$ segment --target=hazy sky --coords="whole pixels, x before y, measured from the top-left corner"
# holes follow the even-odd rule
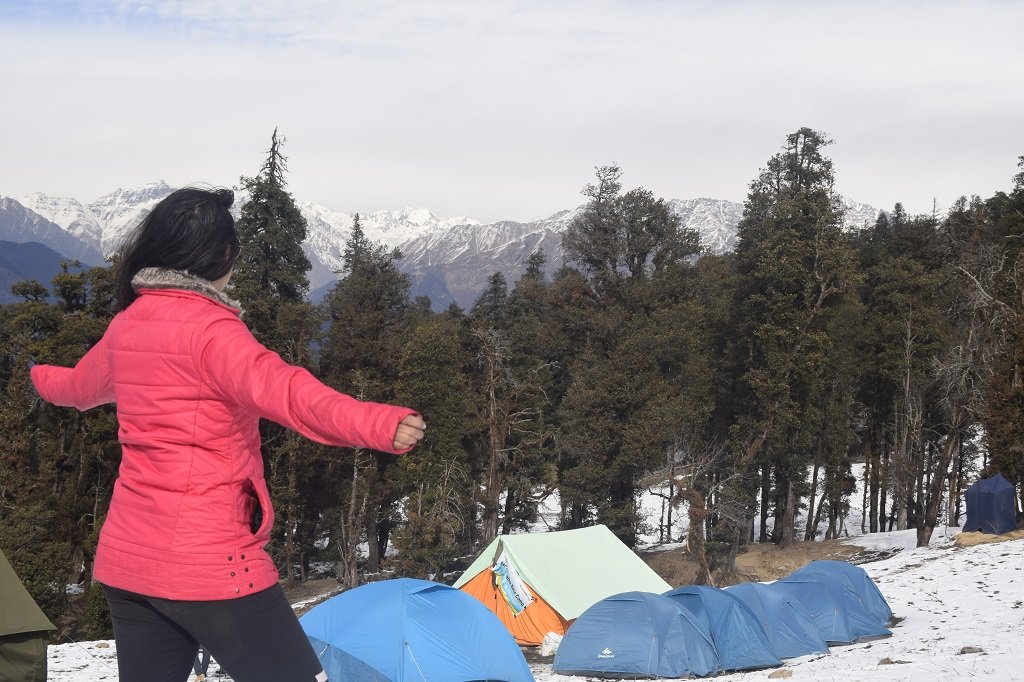
[[[425,205],[441,216],[528,220],[578,205],[597,165],[619,164],[625,189],[642,186],[663,197],[744,200],[748,184],[790,133],[805,125],[829,134],[839,192],[882,209],[901,201],[912,214],[948,206],[957,196],[1008,190],[1024,145],[1024,3],[1012,0],[967,2],[892,0],[827,1],[546,0],[0,0],[0,126],[6,134],[0,157],[0,195],[17,196],[36,191],[90,201],[112,190],[162,180],[176,186],[195,182],[230,186],[258,171],[275,126],[287,140],[289,188],[297,199],[352,213]]]

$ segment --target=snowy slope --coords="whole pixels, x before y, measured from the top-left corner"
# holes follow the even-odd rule
[[[890,559],[862,565],[882,591],[899,622],[892,629],[892,638],[833,648],[829,654],[789,659],[783,668],[792,673],[791,680],[902,680],[908,682],[931,682],[969,678],[999,681],[1024,679],[1024,647],[1020,643],[1024,614],[1024,539],[960,548],[952,544],[953,528],[946,534],[939,528],[931,548],[913,549],[915,531],[901,531],[851,539],[851,544],[868,544],[872,549],[903,548]],[[117,679],[114,642],[82,642],[49,647],[49,679],[53,682],[92,682]],[[537,682],[581,682],[587,678],[554,674],[546,662],[532,665]],[[721,682],[765,680],[779,668],[711,677]],[[211,665],[211,680],[229,680]]]

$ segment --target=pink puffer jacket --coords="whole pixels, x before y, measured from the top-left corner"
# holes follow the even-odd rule
[[[279,580],[278,570],[265,550],[274,518],[261,457],[258,421],[261,416],[295,430],[314,441],[337,446],[360,446],[391,453],[398,422],[416,411],[407,408],[360,401],[330,389],[304,369],[292,366],[256,341],[240,318],[237,306],[206,282],[181,272],[147,268],[134,278],[140,297],[112,320],[103,338],[72,368],[38,365],[32,368],[32,380],[41,397],[55,404],[85,410],[105,403],[116,402],[122,459],[108,515],[101,531],[94,570],[95,578],[106,585],[142,594],[178,600],[216,600],[245,596],[267,588]],[[253,533],[251,524],[257,504],[262,510],[262,523]]]

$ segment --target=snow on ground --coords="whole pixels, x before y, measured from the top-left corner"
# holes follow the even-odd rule
[[[850,538],[850,543],[879,550],[900,549],[888,559],[862,565],[883,593],[899,622],[892,627],[892,638],[833,648],[829,654],[786,660],[784,669],[792,673],[792,680],[839,680],[849,682],[864,680],[897,680],[909,682],[931,682],[969,678],[992,680],[1024,680],[1024,645],[1020,639],[1024,628],[1024,539],[959,548],[952,541],[957,529],[937,529],[930,548],[915,549],[914,530]],[[49,649],[49,681],[54,682],[89,682],[117,680],[114,642],[84,642],[54,646]],[[582,682],[588,678],[553,674],[550,663],[532,665],[537,682]],[[777,668],[714,677],[719,682],[767,680]],[[211,665],[211,682],[227,681],[228,677],[218,674],[215,663]]]
[[[833,647],[830,653],[787,660],[784,669],[792,673],[791,680],[878,680],[918,682],[972,678],[991,680],[1024,680],[1024,648],[1020,641],[1024,605],[1024,539],[960,548],[951,542],[956,529],[938,529],[931,547],[915,549],[916,530],[901,531],[851,539],[849,543],[877,550],[897,549],[901,550],[889,559],[862,565],[886,597],[898,623],[892,627],[893,637],[854,645]],[[721,682],[767,680],[778,668],[716,677]],[[588,678],[556,675],[548,667],[534,670],[537,682],[580,682]]]

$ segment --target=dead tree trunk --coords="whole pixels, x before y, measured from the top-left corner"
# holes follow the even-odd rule
[[[917,547],[923,547],[928,546],[938,518],[942,494],[943,483],[946,479],[946,473],[950,463],[958,451],[960,442],[959,429],[954,429],[947,438],[937,466],[931,481],[926,508],[923,515],[917,526]]]
[[[770,470],[767,464],[761,467],[760,513],[759,542],[769,542],[771,538],[768,529],[768,519],[770,515],[770,509],[769,500],[771,493],[771,479]]]
[[[673,498],[671,506],[676,507],[683,502],[687,503],[689,524],[686,536],[686,548],[698,565],[698,569],[694,584],[714,586],[714,581],[712,576],[706,551],[705,531],[705,523],[709,514],[704,497],[697,488],[680,486]]]
[[[343,511],[339,530],[339,559],[337,565],[337,578],[348,588],[359,586],[360,582],[358,570],[358,546],[365,523],[368,494],[368,489],[362,474],[365,466],[365,460],[368,456],[361,447],[354,450],[352,461],[352,477],[349,489],[348,507]],[[374,542],[376,538],[368,538],[370,542]]]
[[[813,541],[817,535],[817,528],[818,518],[816,514],[816,495],[819,471],[819,464],[816,460],[813,466],[809,496],[808,503],[807,517],[808,521],[803,538],[807,541]]]

